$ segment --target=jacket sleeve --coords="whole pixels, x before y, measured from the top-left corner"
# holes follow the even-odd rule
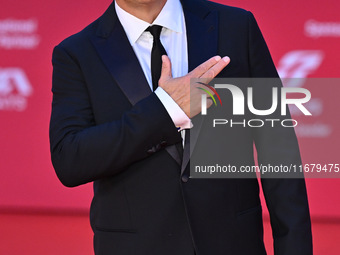
[[[270,216],[271,223],[274,241],[274,247],[275,255],[310,255],[313,253],[312,248],[312,240],[310,216],[305,183],[302,173],[297,176],[290,176],[291,178],[261,178],[262,186]],[[266,127],[253,130],[259,165],[294,165],[299,166],[301,162],[300,154],[297,139],[293,128],[286,128],[279,125],[273,127]],[[278,78],[278,75],[266,44],[253,15],[249,12],[249,59],[251,74],[252,77],[270,78]],[[261,97],[260,105],[264,105],[270,97],[269,106],[271,103],[271,92],[265,91]],[[271,118],[283,119],[280,115],[280,109],[278,109]],[[289,113],[284,119],[290,119]]]
[[[90,98],[82,72],[76,60],[61,46],[57,46],[54,50],[52,59],[53,69],[52,89],[53,95],[52,110],[50,122],[50,146],[52,162],[58,177],[65,186],[75,186],[117,174],[131,164],[149,157],[153,153],[167,145],[175,144],[181,141],[181,137],[161,102],[154,93],[142,100],[122,114],[121,118],[107,123],[97,125],[92,111]]]

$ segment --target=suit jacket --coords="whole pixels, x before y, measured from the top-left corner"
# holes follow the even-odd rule
[[[111,4],[107,11],[97,20],[80,32],[66,39],[53,50],[53,98],[50,128],[50,138],[52,163],[61,182],[70,187],[94,181],[94,195],[90,213],[91,225],[94,232],[94,247],[96,254],[135,255],[139,254],[186,255],[192,254],[203,255],[219,254],[246,255],[259,255],[266,254],[263,242],[262,213],[259,196],[259,185],[257,179],[188,179],[188,153],[184,152],[185,156],[183,160],[180,151],[181,137],[164,107],[156,95],[151,92],[137,59]],[[221,72],[220,77],[278,77],[264,40],[253,16],[250,12],[206,1],[182,0],[187,29],[189,65],[189,71],[214,55],[229,56],[232,62]],[[262,179],[262,186],[270,213],[276,255],[312,255],[311,228],[304,179]],[[291,140],[280,139],[282,130],[259,130],[255,132],[246,129],[241,132],[225,136],[228,142],[223,145],[226,156],[245,162],[253,163],[253,142],[255,142],[260,162],[268,162],[278,156],[288,163],[301,163],[295,135],[290,133]],[[209,145],[210,139],[202,139]],[[204,121],[198,120],[199,128]]]

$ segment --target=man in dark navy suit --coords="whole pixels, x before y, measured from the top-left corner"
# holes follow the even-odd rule
[[[264,40],[253,16],[250,12],[201,0],[115,0],[100,18],[78,33],[65,40],[53,50],[53,99],[50,129],[51,157],[54,167],[59,178],[64,185],[71,187],[90,182],[94,182],[94,196],[90,211],[91,224],[94,234],[95,254],[140,255],[261,255],[266,254],[263,242],[262,212],[259,196],[259,186],[256,179],[189,179],[189,156],[185,142],[189,141],[188,131],[192,128],[191,120],[200,113],[200,104],[192,104],[201,99],[201,91],[190,86],[190,78],[239,77],[277,77],[277,73]],[[311,229],[307,198],[304,180],[300,179],[262,179],[262,186],[270,214],[276,255],[312,255]],[[282,158],[285,164],[301,164],[295,133],[286,134],[284,129],[261,130],[228,137],[228,142],[220,149],[226,151],[226,157],[246,162],[253,162],[253,142],[256,146],[260,162],[269,162],[273,158]]]

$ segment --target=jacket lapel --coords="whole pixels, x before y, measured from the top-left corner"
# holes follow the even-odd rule
[[[182,4],[184,12],[187,32],[188,48],[189,72],[199,65],[217,54],[218,50],[218,16],[217,12],[208,10],[201,4],[197,4],[197,0],[182,0]],[[181,171],[183,174],[189,161],[197,141],[199,137],[199,133],[204,119],[203,116],[198,115],[192,119],[194,126],[190,131],[190,135],[186,135],[186,139],[190,139],[190,143],[186,142],[186,147],[185,145]]]
[[[120,88],[126,96],[133,106],[139,101],[152,93],[145,77],[142,69],[125,33],[125,32],[118,19],[114,8],[114,4],[111,4],[108,10],[103,15],[101,22],[97,31],[97,36],[92,40],[93,44],[102,60],[110,72]]]
[[[117,83],[120,88],[133,106],[139,101],[152,93],[138,60],[130,44],[123,28],[119,21],[115,11],[113,2],[105,13],[100,21],[97,32],[96,37],[92,38],[92,42],[97,52]],[[183,161],[175,145],[166,147],[167,151],[179,165]]]

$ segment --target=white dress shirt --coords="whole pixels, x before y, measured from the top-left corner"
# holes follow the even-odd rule
[[[130,43],[138,59],[151,90],[152,90],[151,61],[151,52],[153,44],[153,37],[150,32],[145,31],[150,25],[159,25],[163,27],[160,37],[161,42],[166,51],[172,66],[172,75],[174,78],[183,76],[188,73],[188,62],[187,39],[185,22],[183,10],[179,0],[167,0],[167,1],[160,13],[153,23],[151,24],[136,17],[127,12],[118,6],[118,5],[115,1],[115,7],[118,18],[124,29]],[[189,118],[177,104],[162,88],[159,87],[154,91],[166,109],[173,121],[175,125],[180,130],[191,128],[191,122]]]

